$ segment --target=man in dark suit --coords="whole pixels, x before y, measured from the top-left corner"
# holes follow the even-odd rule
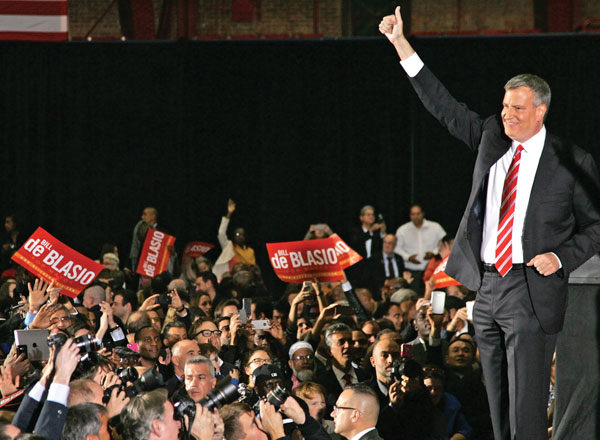
[[[562,327],[566,310],[568,274],[598,251],[600,244],[599,178],[592,156],[575,146],[569,145],[547,132],[543,123],[550,104],[550,89],[545,81],[534,75],[519,75],[506,82],[501,115],[483,119],[455,100],[422,62],[403,35],[402,18],[398,7],[393,15],[385,17],[380,24],[380,30],[394,46],[416,92],[427,109],[456,137],[462,140],[477,154],[470,197],[458,231],[446,270],[448,274],[478,294],[474,312],[474,323],[487,388],[495,439],[547,439],[546,416],[550,368],[557,335]]]
[[[381,252],[375,253],[365,261],[365,282],[376,300],[381,300],[380,292],[384,283],[387,278],[403,278],[405,267],[403,257],[393,252],[397,241],[395,234],[386,234],[383,239]]]
[[[336,433],[341,435],[348,439],[359,440],[383,440],[379,435],[375,427],[378,419],[379,411],[379,403],[378,398],[374,391],[366,384],[356,384],[348,387],[341,393],[337,400],[331,415],[334,421],[334,428]]]

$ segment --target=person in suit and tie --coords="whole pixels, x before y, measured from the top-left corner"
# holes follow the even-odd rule
[[[403,258],[398,254],[394,253],[397,241],[395,234],[386,234],[383,239],[381,252],[376,253],[365,261],[365,283],[369,288],[376,300],[381,300],[380,292],[386,279],[391,278],[405,278],[412,279],[409,272],[405,274],[405,266]]]
[[[536,75],[524,74],[515,76],[506,83],[501,114],[484,119],[455,100],[440,82],[423,63],[403,34],[402,19],[399,6],[394,14],[383,18],[378,28],[394,46],[417,94],[425,106],[453,135],[467,144],[476,155],[471,192],[445,272],[478,294],[474,309],[474,325],[486,383],[495,439],[547,439],[546,416],[551,362],[558,332],[562,329],[567,303],[568,274],[600,250],[599,176],[592,155],[548,133],[544,124],[550,103],[551,93],[548,84]]]
[[[334,421],[334,429],[336,433],[341,435],[350,440],[383,440],[379,435],[376,426],[379,414],[379,400],[375,392],[368,385],[359,383],[347,387],[339,396],[331,414]]]

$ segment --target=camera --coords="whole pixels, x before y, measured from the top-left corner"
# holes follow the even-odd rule
[[[231,377],[228,375],[219,381],[213,390],[212,390],[202,399],[198,402],[201,406],[212,411],[215,408],[219,409],[225,405],[234,402],[240,395],[240,393],[237,386],[231,383]]]
[[[422,373],[422,369],[420,365],[416,361],[409,359],[405,360],[397,360],[393,362],[392,366],[391,375],[394,381],[402,381],[402,376],[407,376],[408,378],[412,378],[419,377]]]
[[[86,371],[99,363],[99,356],[96,351],[102,348],[102,342],[96,338],[92,337],[90,334],[86,334],[73,339],[73,341],[79,350],[80,357],[78,368],[80,372]],[[61,332],[50,335],[48,338],[47,343],[48,347],[56,347],[56,351],[55,356],[57,356],[59,351],[66,342],[69,337],[65,334]]]
[[[134,382],[139,378],[139,374],[137,370],[133,367],[121,367],[116,370],[116,373],[121,380],[124,384],[128,382]]]
[[[196,412],[196,408],[195,403],[189,396],[182,394],[177,394],[173,397],[173,401],[174,411],[173,418],[182,422],[183,425],[185,419],[185,415],[189,416],[188,417],[188,425],[191,426],[194,420]]]
[[[278,411],[280,407],[290,395],[286,389],[279,384],[265,396],[263,400],[273,405],[276,411]],[[260,415],[260,400],[254,404],[253,409],[256,415]]]
[[[145,372],[130,386],[125,389],[127,397],[133,398],[134,397],[141,393],[154,390],[155,389],[164,386],[165,381],[163,376],[161,372],[159,371],[157,366],[155,366]]]
[[[156,304],[158,304],[164,307],[171,305],[172,299],[167,293],[159,295],[156,299]]]

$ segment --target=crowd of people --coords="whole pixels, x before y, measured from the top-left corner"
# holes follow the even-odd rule
[[[0,391],[2,395],[2,438],[88,439],[88,435],[106,439],[194,438],[201,440],[279,439],[283,437],[313,439],[485,439],[492,438],[486,393],[465,302],[475,295],[459,285],[448,287],[444,314],[433,314],[430,299],[434,284],[432,272],[453,245],[439,224],[426,220],[419,205],[410,208],[410,222],[393,234],[386,233],[385,222],[376,220],[374,206],[364,206],[359,214],[360,225],[347,242],[365,259],[348,269],[345,281],[288,284],[284,292],[270,293],[263,282],[252,249],[244,241],[245,230],[236,228],[231,241],[227,236],[227,224],[236,207],[231,199],[218,233],[222,252],[216,264],[204,257],[187,259],[178,271],[165,272],[144,283],[123,265],[115,245],[104,245],[98,261],[106,267],[76,299],[61,294],[51,281],[36,279],[9,259],[22,238],[12,233],[17,224],[14,215],[6,218],[8,238],[3,249],[3,275],[0,298],[4,320],[0,328],[5,365],[0,368]],[[15,343],[14,331],[46,331],[48,353],[39,357]],[[158,211],[147,207],[135,228],[131,259],[134,268],[145,231],[158,225]],[[325,223],[310,226],[305,240],[326,237],[334,232]]]

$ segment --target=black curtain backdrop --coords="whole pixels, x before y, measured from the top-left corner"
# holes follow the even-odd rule
[[[450,234],[455,232],[470,190],[473,156],[422,109],[410,87],[392,46],[383,38],[357,40],[119,43],[0,44],[0,75],[2,123],[2,214],[19,213],[27,235],[40,224],[63,242],[96,259],[103,242],[116,242],[124,261],[128,253],[132,229],[145,205],[157,206],[160,224],[177,237],[176,247],[181,250],[187,241],[202,240],[217,244],[216,233],[229,196],[239,203],[231,227],[244,226],[275,296],[282,290],[268,263],[264,242],[301,240],[311,222],[326,221],[343,238],[351,225],[357,224],[360,206],[373,203],[384,216],[391,232],[407,220],[410,202],[422,202],[427,217],[440,222]],[[416,50],[454,95],[483,116],[500,111],[504,82],[516,73],[538,73],[550,83],[554,96],[547,124],[549,130],[584,147],[600,161],[600,126],[597,109],[600,102],[600,34],[514,37],[422,38],[412,40]],[[216,260],[219,245],[209,256]]]

